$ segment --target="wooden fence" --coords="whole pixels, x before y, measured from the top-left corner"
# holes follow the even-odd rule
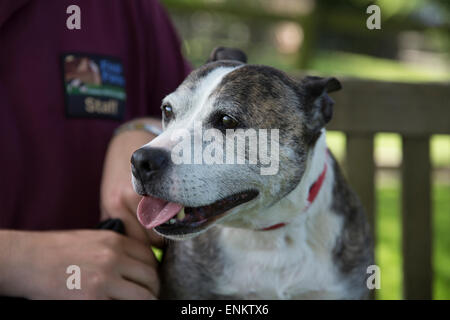
[[[392,132],[400,134],[402,138],[402,164],[401,168],[402,204],[403,289],[404,299],[432,299],[432,218],[431,195],[431,171],[429,141],[432,134],[450,134],[450,83],[412,84],[359,80],[353,79],[341,79],[344,90],[334,93],[335,107],[334,117],[327,129],[343,131],[346,135],[346,169],[350,183],[359,195],[366,209],[373,231],[376,224],[375,209],[376,205],[375,197],[374,135],[378,132]]]

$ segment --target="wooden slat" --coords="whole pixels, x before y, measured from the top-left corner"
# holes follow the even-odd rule
[[[403,136],[402,188],[402,225],[403,229],[402,242],[403,251],[404,299],[432,299],[432,244],[431,215],[431,194],[430,173],[429,136]]]
[[[330,94],[336,103],[333,118],[327,128],[331,130],[359,133],[396,132],[403,134],[450,134],[450,110],[448,106],[450,99],[450,83],[431,83],[421,84],[384,82],[342,78],[341,81],[343,85],[343,90]]]
[[[375,204],[374,197],[375,193],[374,166],[373,150],[374,146],[373,139],[373,135],[369,134],[364,135],[350,134],[346,134],[346,166],[349,182],[359,197],[365,209],[372,231],[373,236],[375,237]]]
[[[346,169],[349,182],[352,187],[359,197],[364,207],[371,229],[373,238],[375,244],[375,229],[376,225],[375,212],[375,187],[374,172],[375,174],[373,151],[374,149],[373,134],[346,134]],[[372,300],[376,298],[376,291],[372,290],[370,297]]]

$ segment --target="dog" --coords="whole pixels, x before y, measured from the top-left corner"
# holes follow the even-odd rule
[[[296,81],[283,72],[268,66],[246,64],[246,56],[241,50],[221,47],[214,50],[206,64],[193,71],[175,91],[164,98],[162,106],[164,132],[132,155],[132,181],[135,191],[143,197],[136,212],[142,225],[173,241],[169,241],[161,267],[161,299],[363,299],[369,296],[367,267],[374,263],[372,239],[364,211],[358,198],[346,182],[334,157],[327,147],[325,125],[330,121],[333,111],[333,101],[328,94],[341,88],[340,82],[335,78],[306,77]],[[275,174],[261,174],[262,162],[237,164],[174,163],[173,155],[180,139],[173,139],[178,129],[186,131],[194,137],[188,144],[198,141],[203,148],[207,143],[196,133],[195,122],[222,135],[242,129],[278,129],[278,139],[270,143],[279,145],[278,169]],[[211,139],[209,143],[221,147],[223,143]],[[244,158],[249,161],[249,151],[246,147]]]

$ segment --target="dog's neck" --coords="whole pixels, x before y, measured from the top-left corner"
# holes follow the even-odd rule
[[[302,210],[304,211],[308,210],[310,205],[312,204],[319,193],[325,179],[328,167],[327,159],[326,158],[324,163],[322,172],[320,174],[313,184],[310,185],[308,194],[307,198],[307,202],[305,208]],[[281,222],[274,225],[260,229],[257,230],[261,231],[269,231],[281,228],[287,225],[287,222]],[[327,158],[328,158],[328,150],[327,148],[326,157]]]
[[[252,219],[254,224],[251,229],[225,228],[224,232],[228,234],[241,233],[245,233],[252,238],[259,239],[267,239],[274,244],[274,238],[279,239],[284,239],[292,234],[298,235],[300,229],[309,228],[318,228],[325,229],[330,228],[334,229],[334,226],[322,226],[316,221],[323,221],[322,217],[328,213],[332,199],[332,191],[334,176],[331,160],[328,154],[325,129],[307,157],[305,173],[297,187],[282,199],[272,206],[268,208],[261,209],[258,214],[262,219]],[[309,203],[308,198],[310,187],[317,181],[324,170],[327,165],[327,171],[320,189],[316,197],[313,202]],[[269,228],[280,223],[286,224],[282,227],[266,231],[258,231],[265,228]],[[232,237],[236,239],[243,239],[239,237]]]
[[[323,173],[325,167],[330,167],[327,144],[326,143],[326,133],[324,128],[322,133],[315,145],[308,153],[306,163],[304,174],[300,182],[292,191],[271,207],[262,209],[258,214],[264,219],[254,219],[257,221],[261,220],[262,225],[257,226],[254,230],[259,230],[265,228],[281,223],[288,224],[304,219],[304,217],[309,216],[322,207],[324,203],[324,194],[328,193],[330,186],[333,176],[332,170],[327,170],[323,181],[321,182],[320,189],[316,195],[314,201],[310,202],[308,199],[310,195],[310,189],[320,178]]]

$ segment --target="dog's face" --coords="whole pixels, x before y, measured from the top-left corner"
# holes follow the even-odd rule
[[[221,48],[214,51],[208,63],[191,73],[178,88],[164,99],[162,104],[164,133],[134,153],[132,159],[133,184],[136,192],[145,196],[138,207],[138,218],[146,228],[153,228],[162,235],[175,239],[194,235],[217,223],[247,228],[253,228],[264,223],[264,216],[257,216],[260,209],[271,206],[296,187],[302,179],[308,153],[319,136],[324,125],[332,118],[332,102],[326,93],[340,88],[339,82],[333,78],[308,77],[301,81],[295,81],[282,72],[267,66],[248,65],[236,59],[245,60],[245,55],[240,51]],[[247,143],[238,146],[240,137]]]

